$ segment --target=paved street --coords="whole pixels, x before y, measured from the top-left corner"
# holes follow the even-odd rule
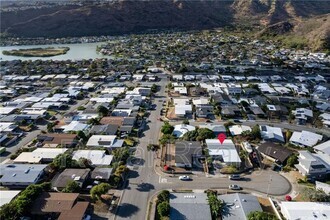
[[[115,219],[132,219],[143,220],[147,218],[146,214],[148,207],[148,199],[158,191],[164,189],[227,189],[230,184],[239,184],[244,190],[264,193],[276,196],[284,195],[291,191],[291,184],[283,177],[279,174],[273,171],[266,170],[258,172],[257,171],[250,175],[246,175],[244,179],[240,181],[232,181],[225,177],[207,177],[202,172],[198,175],[192,175],[193,181],[182,181],[177,178],[179,176],[171,177],[162,173],[156,173],[154,167],[155,154],[146,150],[148,144],[152,143],[156,143],[159,138],[159,133],[162,123],[155,123],[160,116],[160,110],[162,107],[162,102],[165,98],[165,87],[167,84],[167,79],[163,79],[158,85],[161,85],[161,90],[157,93],[158,97],[155,98],[154,102],[157,106],[156,110],[152,111],[151,112],[147,129],[144,133],[145,136],[141,138],[135,156],[137,158],[141,158],[139,166],[134,166],[129,175],[128,181],[121,200]]]

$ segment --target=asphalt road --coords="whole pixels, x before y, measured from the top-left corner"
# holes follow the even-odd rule
[[[155,154],[147,151],[147,145],[151,143],[157,143],[159,136],[159,132],[162,124],[156,119],[160,117],[160,110],[162,107],[162,101],[165,100],[165,85],[167,85],[167,79],[163,79],[158,85],[161,85],[161,89],[158,93],[158,97],[155,98],[154,102],[157,106],[155,110],[151,112],[147,129],[144,133],[144,137],[142,137],[136,151],[135,158],[140,158],[138,165],[132,167],[115,217],[114,218],[119,220],[126,219],[142,220],[146,219],[149,199],[158,191],[164,189],[223,189],[228,189],[229,184],[236,184],[240,186],[245,190],[250,191],[259,192],[276,196],[285,195],[291,191],[291,185],[288,180],[276,172],[268,170],[264,170],[245,176],[243,180],[237,181],[229,180],[226,176],[222,177],[214,176],[205,176],[204,172],[196,175],[192,175],[192,181],[182,181],[178,179],[178,176],[170,177],[170,175],[160,174],[155,173],[154,164]]]

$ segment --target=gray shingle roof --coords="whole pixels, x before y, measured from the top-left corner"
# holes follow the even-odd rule
[[[222,215],[222,219],[225,220],[246,220],[249,213],[253,211],[262,211],[262,209],[256,197],[252,195],[235,193],[236,194],[230,194],[222,195],[218,196],[218,198],[224,201],[226,205],[224,211]]]

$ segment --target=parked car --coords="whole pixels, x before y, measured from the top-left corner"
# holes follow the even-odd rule
[[[183,175],[185,176],[179,176],[179,179],[184,181],[191,180],[192,180],[190,176],[189,176]]]
[[[234,175],[230,175],[229,178],[231,180],[240,180],[241,178],[242,177],[238,174],[232,174]]]
[[[229,189],[234,190],[241,190],[241,187],[237,185],[233,184],[234,185],[229,185]]]

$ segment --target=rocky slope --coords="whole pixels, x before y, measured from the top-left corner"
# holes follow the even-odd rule
[[[189,1],[175,0],[160,0],[139,1],[119,0],[111,2],[95,4],[86,3],[81,6],[60,6],[44,9],[33,9],[1,13],[1,31],[15,36],[32,37],[37,37],[41,36],[50,37],[82,36],[118,34],[138,32],[153,29],[164,29],[193,30],[242,25],[261,29],[266,28],[264,32],[268,33],[272,31],[276,34],[284,34],[291,33],[306,34],[306,38],[317,41],[328,39],[329,33],[327,13],[330,13],[330,3],[326,0],[216,0],[212,1],[200,0]],[[308,31],[305,30],[304,26],[308,26]],[[326,19],[325,25],[322,19]],[[315,23],[319,25],[310,25]]]

